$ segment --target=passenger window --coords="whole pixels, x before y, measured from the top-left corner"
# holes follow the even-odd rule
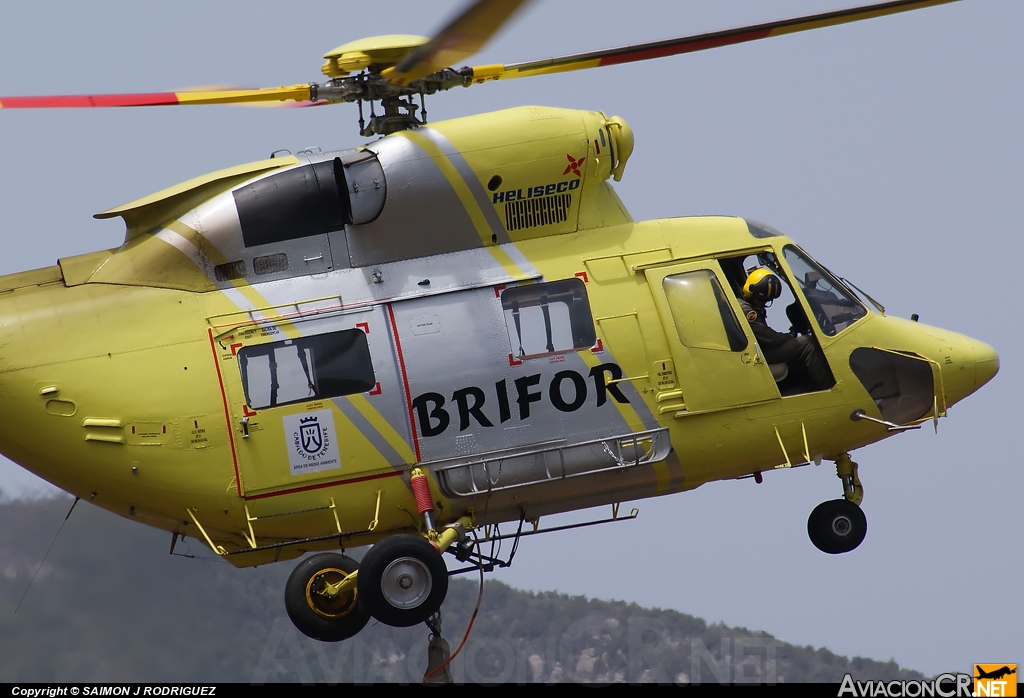
[[[578,277],[553,282],[527,285],[507,289],[501,293],[501,301],[512,353],[516,357],[524,359],[570,351],[589,349],[596,344],[596,333],[584,283]]]
[[[747,347],[747,339],[732,310],[728,299],[713,272],[709,270],[700,270],[666,276],[662,282],[680,342],[688,347],[734,351],[741,351]]]
[[[370,391],[375,387],[376,382],[365,334],[359,330],[354,329],[246,347],[238,352],[239,366],[247,405],[253,410]]]

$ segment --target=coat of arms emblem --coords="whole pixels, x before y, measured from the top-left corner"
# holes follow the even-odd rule
[[[333,418],[329,409],[283,416],[283,423],[288,450],[288,458],[291,474],[296,475],[325,470],[336,469],[341,467]]]
[[[317,417],[310,417],[301,420],[300,427],[300,441],[302,449],[309,454],[315,454],[323,447],[323,436]]]

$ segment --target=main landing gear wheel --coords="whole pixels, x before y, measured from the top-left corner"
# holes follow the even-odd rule
[[[867,523],[865,515],[859,506],[845,499],[837,499],[821,503],[810,514],[807,525],[808,534],[813,544],[821,551],[831,554],[850,552],[861,544],[867,532]]]
[[[357,579],[357,584],[360,601],[374,618],[387,625],[398,627],[409,627],[423,622],[439,610],[448,590],[448,571],[440,553],[424,538],[411,535],[393,535],[375,544],[363,558]]]
[[[368,622],[370,615],[359,599],[358,591],[354,588],[346,592],[339,592],[340,582],[357,570],[358,564],[352,559],[338,553],[325,553],[312,556],[300,562],[289,577],[285,589],[285,604],[287,612],[294,625],[304,634],[313,639],[326,642],[336,642],[355,636]]]

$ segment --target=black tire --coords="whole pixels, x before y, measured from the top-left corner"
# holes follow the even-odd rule
[[[393,535],[375,544],[363,558],[357,580],[360,601],[374,618],[388,626],[407,627],[421,623],[439,610],[448,590],[448,572],[442,556],[426,539],[411,535]]]
[[[325,642],[335,642],[347,639],[361,631],[370,618],[370,614],[360,601],[358,589],[331,598],[321,593],[326,585],[336,583],[356,571],[359,566],[356,561],[339,553],[323,553],[306,558],[297,565],[288,579],[285,589],[285,604],[288,615],[297,629],[310,638]]]
[[[821,551],[831,554],[838,554],[851,551],[858,547],[865,538],[867,530],[867,522],[866,517],[860,507],[844,498],[822,502],[810,514],[807,524],[808,535],[814,545]]]

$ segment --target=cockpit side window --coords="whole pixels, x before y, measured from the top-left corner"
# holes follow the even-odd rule
[[[714,273],[708,269],[669,275],[664,278],[662,283],[680,342],[689,347],[739,352],[747,348],[747,338],[738,322],[727,297]]]
[[[743,299],[742,288],[749,273],[758,268],[770,269],[782,282],[781,296],[770,304],[771,310],[765,313],[764,322],[775,331],[794,334],[811,333],[805,313],[796,298],[792,283],[788,275],[782,268],[773,252],[765,251],[761,253],[718,259],[737,299]]]
[[[783,250],[783,256],[790,267],[800,290],[803,294],[819,326],[826,335],[833,336],[867,315],[867,310],[845,287],[815,262],[792,245],[787,245]]]

